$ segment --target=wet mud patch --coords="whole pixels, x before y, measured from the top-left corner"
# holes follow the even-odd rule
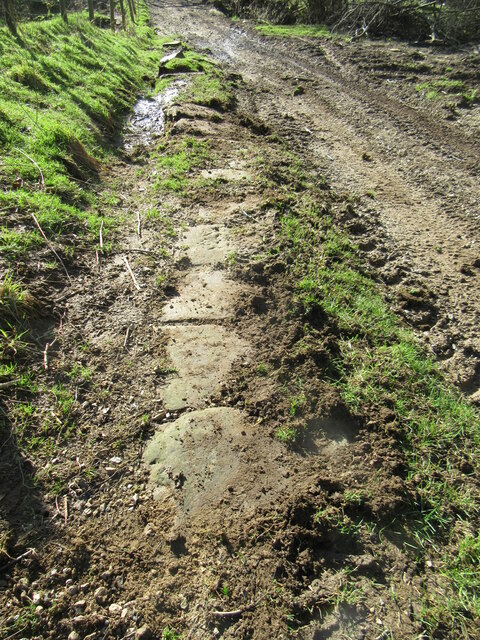
[[[165,130],[165,113],[166,109],[174,100],[178,95],[181,89],[186,86],[186,81],[182,80],[174,80],[165,90],[152,97],[144,98],[140,99],[135,105],[133,109],[133,113],[128,118],[123,136],[122,146],[128,152],[139,146],[150,147],[153,142],[164,134]]]

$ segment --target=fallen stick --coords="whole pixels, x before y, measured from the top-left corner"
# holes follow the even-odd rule
[[[237,617],[241,615],[246,611],[249,609],[247,608],[241,608],[243,609],[239,609],[231,611],[213,611],[212,613],[215,617],[224,618],[228,618]]]
[[[61,264],[71,285],[72,281],[67,270],[63,261],[58,254],[55,249],[53,245],[50,241],[46,236],[41,227],[34,213],[30,213],[34,221],[42,236],[45,240],[47,244],[50,248]]]
[[[14,379],[16,380],[5,381],[7,382],[0,383],[0,390],[6,389],[16,385],[17,383],[21,381],[21,379]]]
[[[33,163],[38,170],[40,174],[41,183],[42,189],[45,189],[45,183],[43,173],[40,167],[36,162],[36,161],[23,151],[22,150],[18,148],[13,149],[17,151],[23,155],[29,160]]]
[[[128,326],[126,332],[123,345],[123,348],[125,348],[127,347],[130,333],[130,326]]]
[[[99,245],[101,250],[103,250],[103,230],[104,220],[102,219],[99,231]]]
[[[45,347],[43,356],[44,364],[44,370],[47,371],[48,371],[48,355],[49,343],[47,343]]]
[[[126,256],[123,256],[123,259],[126,265],[128,271],[131,277],[135,287],[137,290],[141,290],[141,288],[137,281],[133,272],[129,264],[128,260]]]
[[[64,521],[65,525],[67,525],[68,517],[68,498],[66,494],[64,497]]]
[[[51,343],[47,343],[44,350],[44,370],[48,372],[48,354],[49,348],[53,346],[58,338],[55,338]]]
[[[254,610],[259,602],[260,602],[263,596],[260,596],[252,603],[241,608],[235,610],[229,611],[212,611],[211,613],[213,616],[226,619],[227,618],[237,617],[241,615],[246,612]]]
[[[27,551],[16,558],[12,558],[12,560],[6,564],[1,567],[0,568],[0,572],[3,573],[6,569],[27,557],[35,554],[35,549],[31,548],[30,547]]]
[[[140,214],[137,210],[137,233],[140,239],[142,236],[141,221]]]

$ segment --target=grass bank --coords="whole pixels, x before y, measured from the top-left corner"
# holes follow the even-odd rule
[[[357,504],[358,525],[355,530],[360,536],[363,526],[376,531],[381,537],[396,540],[415,561],[420,575],[424,576],[423,609],[419,616],[428,638],[467,638],[476,636],[480,610],[477,596],[480,585],[480,563],[478,461],[480,457],[480,414],[445,378],[413,333],[391,310],[380,285],[375,282],[359,256],[358,246],[341,230],[340,197],[328,190],[325,184],[304,174],[299,163],[285,162],[290,174],[282,176],[283,194],[274,204],[279,222],[279,241],[273,251],[287,262],[295,293],[294,306],[303,319],[304,334],[297,349],[324,347],[325,335],[335,337],[328,340],[328,355],[319,369],[319,375],[337,387],[350,413],[366,426],[374,415],[389,415],[388,431],[403,459],[400,472],[404,488],[401,505],[380,522],[369,522],[371,516]],[[279,428],[279,440],[293,442],[302,435],[298,423]],[[317,520],[331,525],[332,513],[319,509]],[[342,530],[353,522],[340,520]],[[369,494],[367,485],[358,491]],[[344,207],[355,206],[346,200]]]
[[[100,173],[113,150],[111,143],[127,110],[134,102],[146,78],[154,75],[161,55],[161,44],[147,24],[145,9],[140,16],[139,25],[127,33],[114,33],[91,24],[83,14],[70,14],[68,26],[59,18],[21,24],[18,38],[14,38],[5,27],[0,30],[0,140],[2,151],[0,166],[0,208],[2,215],[0,230],[0,263],[3,274],[0,305],[0,357],[2,377],[13,372],[13,361],[21,352],[28,327],[28,316],[41,306],[40,298],[45,295],[45,286],[40,292],[37,285],[42,278],[56,288],[62,288],[85,248],[95,246],[102,223],[106,242],[112,221],[103,215],[110,196],[102,192]]]
[[[256,25],[256,28],[262,35],[282,37],[308,37],[325,38],[330,39],[332,35],[328,27],[324,25],[313,25],[301,24],[287,25],[265,24]]]

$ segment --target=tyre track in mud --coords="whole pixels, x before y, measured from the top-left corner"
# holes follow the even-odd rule
[[[400,298],[399,310],[440,360],[453,381],[475,400],[480,400],[480,341],[477,330],[480,313],[480,280],[478,234],[480,227],[479,143],[451,123],[440,123],[434,116],[402,103],[392,94],[385,95],[368,87],[368,78],[360,73],[355,77],[355,68],[339,68],[331,54],[324,55],[319,47],[305,41],[277,40],[260,36],[249,28],[243,29],[206,5],[153,0],[150,4],[154,21],[160,29],[179,33],[195,47],[202,48],[248,82],[249,95],[244,96],[245,106],[286,139],[294,153],[314,163],[335,189],[360,195],[363,231],[358,238],[366,260],[372,264],[378,278],[383,281],[394,303]],[[405,308],[402,300],[406,288],[424,290],[423,308],[419,314]]]

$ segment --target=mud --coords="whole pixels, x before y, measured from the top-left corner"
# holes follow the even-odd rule
[[[172,103],[181,88],[187,83],[183,80],[178,80],[173,83],[164,91],[151,98],[144,98],[139,100],[135,105],[132,113],[128,118],[122,142],[125,150],[130,151],[136,147],[141,146],[147,146],[151,145],[152,141],[163,135],[165,128],[165,107]]]

